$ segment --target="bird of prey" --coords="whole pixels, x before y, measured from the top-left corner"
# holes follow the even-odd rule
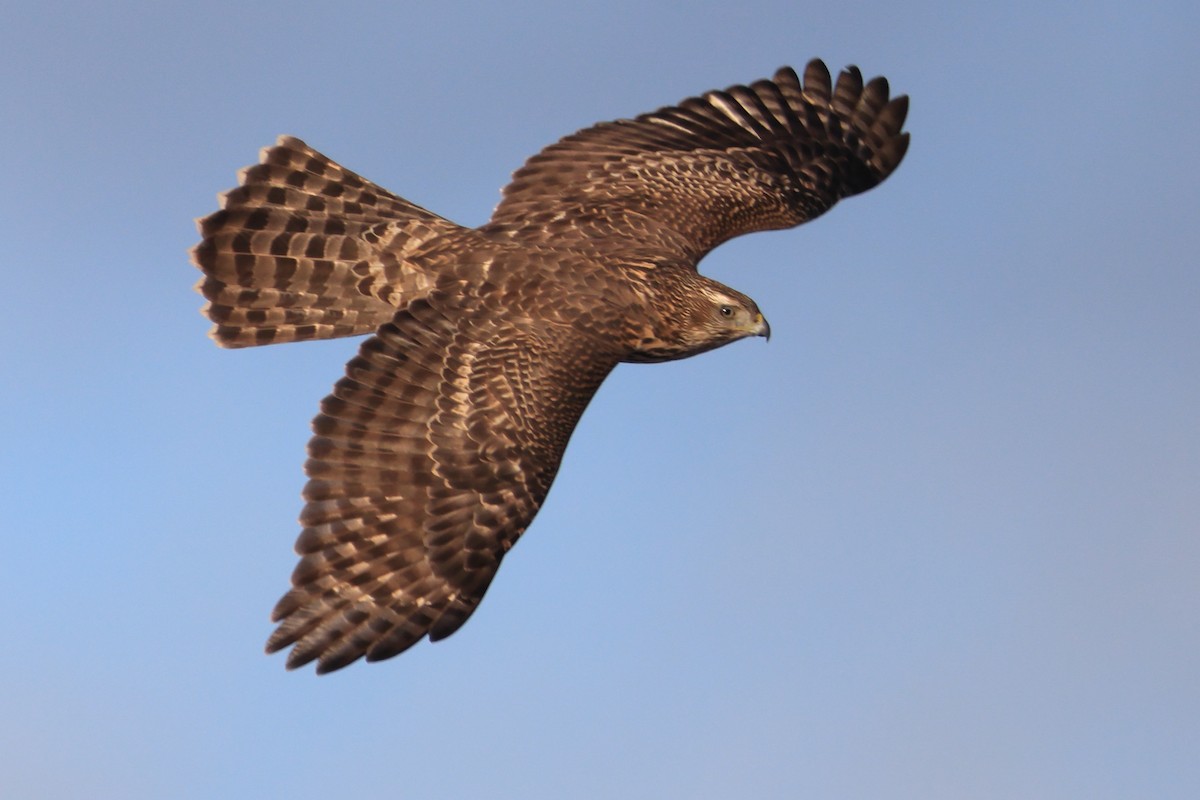
[[[704,94],[635,118],[597,124],[544,148],[514,174],[490,220],[478,228],[464,228],[401,198],[344,168],[296,138],[281,137],[221,200],[221,209],[197,222],[202,239],[192,252],[216,343],[232,348],[370,333],[312,422],[293,586],[275,606],[268,653],[290,647],[289,669],[317,660],[317,673],[397,655],[424,637],[437,641],[458,630],[479,605],[503,558],[531,523],[551,486],[570,435],[602,380],[621,362],[658,362],[692,356],[743,338],[769,335],[769,326],[752,298],[699,274],[697,264],[712,248],[741,233],[796,226],[884,180],[905,156],[907,96],[890,99],[888,83],[848,66],[834,81],[823,62],[814,59],[800,76],[783,67],[770,79]]]

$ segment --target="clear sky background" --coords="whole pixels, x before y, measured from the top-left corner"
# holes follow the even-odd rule
[[[0,216],[3,535],[0,562],[0,795],[6,798],[914,798],[1200,798],[1200,14],[1192,2],[532,3],[18,3],[0,22]],[[584,418],[545,509],[505,564],[477,615],[450,640],[321,678],[262,654],[270,608],[288,584],[309,420],[359,343],[352,340],[223,352],[208,340],[186,251],[197,239],[193,223],[279,133],[293,134],[391,190],[463,224],[484,222],[509,174],[542,145],[594,122],[639,113],[817,56],[885,76],[912,98],[910,154],[891,180],[802,229],[743,237],[709,256],[702,269],[759,300],[775,334],[675,364],[619,367]]]

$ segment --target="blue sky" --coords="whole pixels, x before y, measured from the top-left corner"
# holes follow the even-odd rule
[[[28,3],[7,11],[0,32],[0,126],[7,189],[0,198],[4,395],[0,669],[0,794],[16,798],[468,797],[1189,798],[1200,796],[1200,303],[1198,12],[1188,3],[799,3],[411,4],[227,3]],[[888,183],[801,229],[739,238],[708,257],[703,271],[755,297],[771,321],[774,336],[669,365],[620,367],[584,417],[547,504],[469,623],[450,640],[321,678],[262,654],[270,610],[290,575],[308,421],[358,343],[350,340],[227,352],[208,341],[188,255],[197,218],[276,135],[289,132],[410,200],[467,225],[485,221],[507,176],[540,147],[594,121],[635,114],[816,57],[885,75],[912,100],[909,157]]]

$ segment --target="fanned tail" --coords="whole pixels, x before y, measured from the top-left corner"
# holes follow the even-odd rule
[[[206,274],[196,286],[208,301],[203,311],[215,325],[210,335],[222,347],[240,347],[371,333],[392,318],[398,307],[427,292],[434,278],[407,263],[406,256],[433,239],[460,227],[387,191],[339,165],[295,138],[282,136],[275,146],[262,150],[261,163],[240,171],[240,185],[221,197],[222,209],[196,222],[203,240],[191,250],[192,262]]]

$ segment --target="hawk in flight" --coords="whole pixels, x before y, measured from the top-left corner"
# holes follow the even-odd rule
[[[550,145],[517,170],[489,221],[478,228],[464,228],[390,193],[291,137],[281,137],[221,200],[222,209],[197,222],[202,239],[192,252],[216,343],[227,348],[369,334],[312,423],[293,586],[275,606],[268,653],[290,647],[289,669],[317,660],[318,673],[395,656],[425,637],[437,641],[458,630],[480,603],[503,558],[529,525],[546,497],[573,429],[605,376],[620,362],[656,362],[692,356],[749,336],[768,336],[769,326],[752,298],[697,273],[697,264],[712,248],[741,233],[792,227],[821,215],[842,198],[874,188],[898,166],[907,149],[907,97],[891,98],[884,77],[864,83],[858,68],[848,67],[833,81],[824,63],[814,59],[801,77],[786,67],[770,79],[705,94],[633,119],[597,124]]]

